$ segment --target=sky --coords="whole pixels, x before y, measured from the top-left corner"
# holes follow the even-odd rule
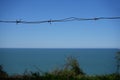
[[[95,21],[81,21],[63,22],[48,24],[50,23],[36,24],[24,24],[4,23],[0,23],[0,48],[120,48],[120,20],[99,20]],[[0,0],[0,20],[15,20],[34,21],[56,19],[60,19],[70,17],[86,18],[103,17],[113,17],[120,16],[120,0]]]

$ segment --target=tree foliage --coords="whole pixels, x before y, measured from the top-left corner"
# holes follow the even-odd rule
[[[1,65],[0,65],[0,78],[3,77],[7,77],[9,75],[3,70],[3,66]]]
[[[116,73],[119,74],[120,72],[119,73],[120,69],[120,52],[117,52],[116,54],[116,58],[117,66]]]
[[[78,60],[74,57],[70,56],[68,58],[67,56],[65,67],[64,69],[66,70],[70,70],[74,72],[76,76],[77,75],[84,75],[85,74],[80,67]]]
[[[79,64],[78,60],[74,57],[70,56],[68,57],[67,57],[65,62],[64,67],[60,68],[57,68],[54,70],[52,72],[53,75],[62,76],[67,76],[68,78],[71,77],[75,77],[81,75],[81,76],[84,75],[85,75],[85,74],[80,67]]]

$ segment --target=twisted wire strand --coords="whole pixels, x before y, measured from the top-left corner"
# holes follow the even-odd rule
[[[95,20],[103,20],[107,19],[105,20],[112,19],[120,19],[120,17],[102,17],[88,18],[83,18],[71,17],[67,17],[69,18],[59,19],[53,20],[49,19],[51,20],[38,21],[24,21],[20,20],[10,21],[4,20],[0,20],[0,23],[14,23],[19,24],[17,23],[28,24],[35,24],[46,23],[59,22],[63,22],[76,21],[82,21]]]

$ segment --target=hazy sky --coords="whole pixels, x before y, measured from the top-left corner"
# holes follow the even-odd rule
[[[66,22],[56,23],[48,24],[50,23],[36,24],[16,24],[4,23],[0,23],[0,47],[3,48],[120,48],[120,20],[100,20],[96,21],[80,21]],[[47,20],[52,19],[60,19],[70,17],[88,18],[97,17],[107,17],[120,16],[120,0],[0,0],[0,20],[19,20],[19,19],[27,21]]]

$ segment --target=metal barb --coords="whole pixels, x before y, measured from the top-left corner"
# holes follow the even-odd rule
[[[50,23],[51,25],[52,21],[51,19],[47,21],[49,22],[47,23]]]
[[[21,20],[16,20],[16,24],[21,23]]]
[[[99,20],[99,18],[94,18],[94,20]]]

